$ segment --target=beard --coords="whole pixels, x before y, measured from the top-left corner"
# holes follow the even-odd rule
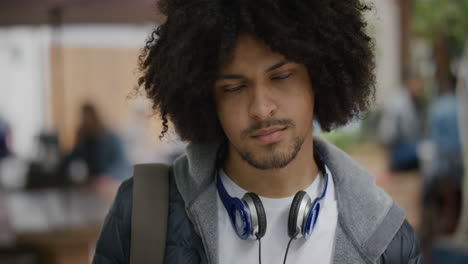
[[[243,151],[236,148],[236,150],[244,161],[245,161],[254,168],[262,170],[276,169],[280,169],[286,167],[290,162],[294,160],[301,149],[306,137],[302,138],[297,137],[293,141],[286,149],[282,151],[277,149],[275,150],[278,146],[274,144],[267,146],[266,155],[251,152],[247,151]]]

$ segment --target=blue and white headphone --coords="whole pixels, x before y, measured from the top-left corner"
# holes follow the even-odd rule
[[[241,199],[235,197],[231,197],[226,190],[223,184],[218,169],[216,182],[219,195],[227,211],[234,229],[238,236],[243,240],[254,240],[261,239],[265,234],[267,226],[267,221],[263,205],[258,195],[251,192],[246,193]],[[288,222],[288,234],[291,239],[300,237],[309,238],[317,223],[322,201],[326,194],[329,177],[324,164],[320,156],[316,154],[314,156],[320,172],[325,178],[325,183],[323,191],[321,195],[312,201],[309,195],[304,191],[297,191],[290,208]]]

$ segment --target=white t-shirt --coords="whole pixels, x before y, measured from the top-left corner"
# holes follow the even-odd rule
[[[326,168],[328,175],[328,188],[322,204],[316,226],[310,237],[306,240],[302,237],[292,241],[287,258],[287,263],[301,264],[304,263],[331,263],[333,254],[334,242],[338,214],[335,196],[335,190],[333,181],[329,170]],[[261,240],[262,263],[275,264],[282,264],[288,243],[290,239],[288,235],[288,219],[290,206],[294,197],[276,199],[260,197],[265,210],[267,221],[267,227],[266,234]],[[219,264],[259,263],[259,242],[255,240],[242,240],[238,237],[233,228],[228,214],[218,194],[218,230]],[[236,184],[222,171],[220,171],[222,181],[227,191],[231,197],[235,197],[242,198],[247,191],[242,189]],[[325,181],[324,177],[316,177],[313,183],[305,190],[311,198],[312,201],[322,193]]]

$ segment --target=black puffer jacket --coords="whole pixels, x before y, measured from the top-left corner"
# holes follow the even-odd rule
[[[113,205],[106,219],[97,244],[96,251],[93,264],[124,264],[129,263],[131,228],[132,196],[133,180],[129,179],[121,185]],[[178,191],[174,182],[173,177],[170,177],[170,206],[168,223],[168,235],[166,249],[165,263],[177,264],[208,263],[201,239],[195,232],[189,219],[186,214],[182,198]],[[422,263],[422,259],[415,233],[406,220],[401,227],[379,259],[380,264]]]

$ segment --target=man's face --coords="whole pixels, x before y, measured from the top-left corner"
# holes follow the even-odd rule
[[[238,155],[252,166],[258,169],[268,169],[283,168],[293,160],[300,150],[304,141],[312,137],[312,128],[314,101],[314,97],[308,72],[305,66],[287,61],[282,55],[272,51],[262,42],[246,34],[240,36],[236,44],[231,62],[221,67],[219,77],[215,84],[214,93],[218,116],[222,127],[229,141],[229,155]]]

